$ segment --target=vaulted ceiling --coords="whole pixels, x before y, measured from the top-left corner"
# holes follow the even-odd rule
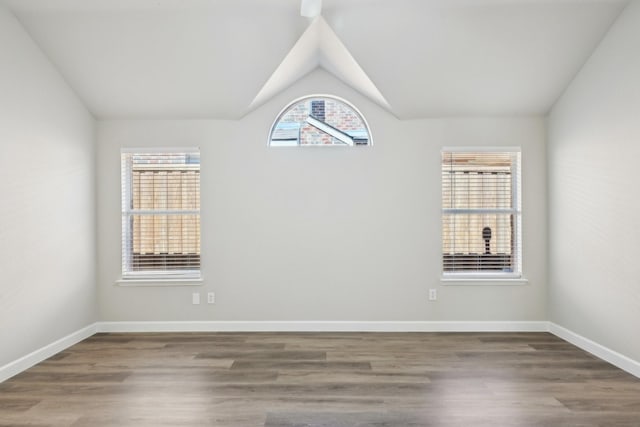
[[[314,21],[300,16],[300,0],[3,0],[97,118],[240,118],[319,66],[400,118],[546,114],[628,2],[624,0],[323,0],[322,17]]]

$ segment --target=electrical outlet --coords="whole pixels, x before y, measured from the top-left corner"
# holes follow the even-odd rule
[[[428,297],[430,301],[436,301],[437,299],[437,289],[429,289],[429,293]]]
[[[215,302],[215,293],[213,292],[208,292],[207,297],[207,303],[210,304],[214,304]]]
[[[192,304],[196,305],[200,304],[200,293],[192,293]]]

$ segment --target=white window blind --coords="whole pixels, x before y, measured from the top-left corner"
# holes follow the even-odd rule
[[[442,228],[443,274],[478,275],[498,275],[521,276],[521,244],[520,149],[487,149],[471,151],[457,149],[443,150],[442,155]]]
[[[200,272],[200,155],[197,149],[180,150],[162,149],[123,150],[121,154],[122,212],[122,279],[151,278],[198,277]]]

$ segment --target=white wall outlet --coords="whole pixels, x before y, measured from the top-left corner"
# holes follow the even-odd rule
[[[430,301],[436,301],[437,299],[437,289],[429,289],[429,292],[428,297]]]
[[[215,302],[215,293],[213,292],[208,292],[207,297],[207,303],[210,304],[214,304]]]
[[[200,293],[192,293],[192,304],[196,305],[200,304]]]

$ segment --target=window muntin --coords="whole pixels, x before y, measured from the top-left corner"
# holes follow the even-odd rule
[[[293,102],[279,115],[271,129],[269,137],[269,146],[277,147],[290,146],[344,146],[371,145],[371,136],[368,125],[362,115],[351,105],[345,101],[335,97],[323,95],[304,97]]]
[[[167,278],[197,278],[200,273],[200,155],[197,149],[180,150],[162,149],[135,149],[121,152],[122,192],[122,279]]]
[[[520,149],[456,149],[443,149],[442,156],[442,268],[444,276],[463,276],[472,277],[503,276],[520,277],[522,271],[520,155]]]

